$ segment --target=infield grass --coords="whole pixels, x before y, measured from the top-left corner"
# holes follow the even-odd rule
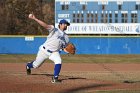
[[[75,54],[77,55],[61,55],[62,57],[63,62],[66,63],[140,63],[140,55],[79,55]],[[35,60],[36,56],[37,55],[29,55],[13,54],[1,54],[0,56],[0,60],[1,64],[2,62],[6,63],[5,62],[9,63],[10,61],[10,63],[13,62],[28,62],[34,60]],[[47,61],[51,61],[49,60],[47,59]]]

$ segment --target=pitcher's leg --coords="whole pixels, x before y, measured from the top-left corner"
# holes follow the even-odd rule
[[[45,60],[46,59],[49,57],[48,55],[41,51],[39,51],[37,55],[36,59],[33,63],[33,68],[37,68],[41,66]]]
[[[59,52],[53,52],[55,53],[51,53],[53,54],[48,58],[53,61],[55,65],[54,68],[54,76],[52,78],[52,83],[61,82],[58,80],[59,72],[60,74],[62,64],[61,63],[61,58]]]
[[[48,55],[43,52],[42,52],[40,49],[38,53],[35,61],[27,63],[26,69],[27,71],[28,76],[30,73],[31,75],[31,68],[36,68],[40,66],[41,66],[41,64],[46,60],[44,59],[48,58]]]

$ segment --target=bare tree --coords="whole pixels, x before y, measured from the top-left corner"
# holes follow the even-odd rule
[[[39,18],[43,20],[47,19],[46,23],[51,23],[51,24],[55,21],[52,21],[54,17],[54,9],[50,9],[53,8],[51,5],[54,5],[52,1],[54,1],[55,0],[50,1],[46,0],[47,1],[43,0],[1,0],[0,3],[0,18],[1,16],[0,22],[1,22],[0,26],[1,26],[0,30],[0,34],[15,35],[45,35],[47,34],[45,30],[35,22],[28,19],[28,15],[29,13],[33,13]],[[44,9],[47,12],[46,14],[44,11]]]

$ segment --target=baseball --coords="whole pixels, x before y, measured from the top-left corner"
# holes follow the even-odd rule
[[[33,15],[34,14],[29,14],[29,18],[31,18]]]

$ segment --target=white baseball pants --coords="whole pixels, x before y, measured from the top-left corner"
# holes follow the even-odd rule
[[[59,52],[53,52],[51,53],[49,52],[45,49],[43,49],[42,45],[39,49],[37,56],[34,62],[33,63],[33,67],[36,68],[40,66],[41,66],[41,63],[42,65],[44,61],[48,58],[54,62],[56,64],[61,64],[61,58]]]

